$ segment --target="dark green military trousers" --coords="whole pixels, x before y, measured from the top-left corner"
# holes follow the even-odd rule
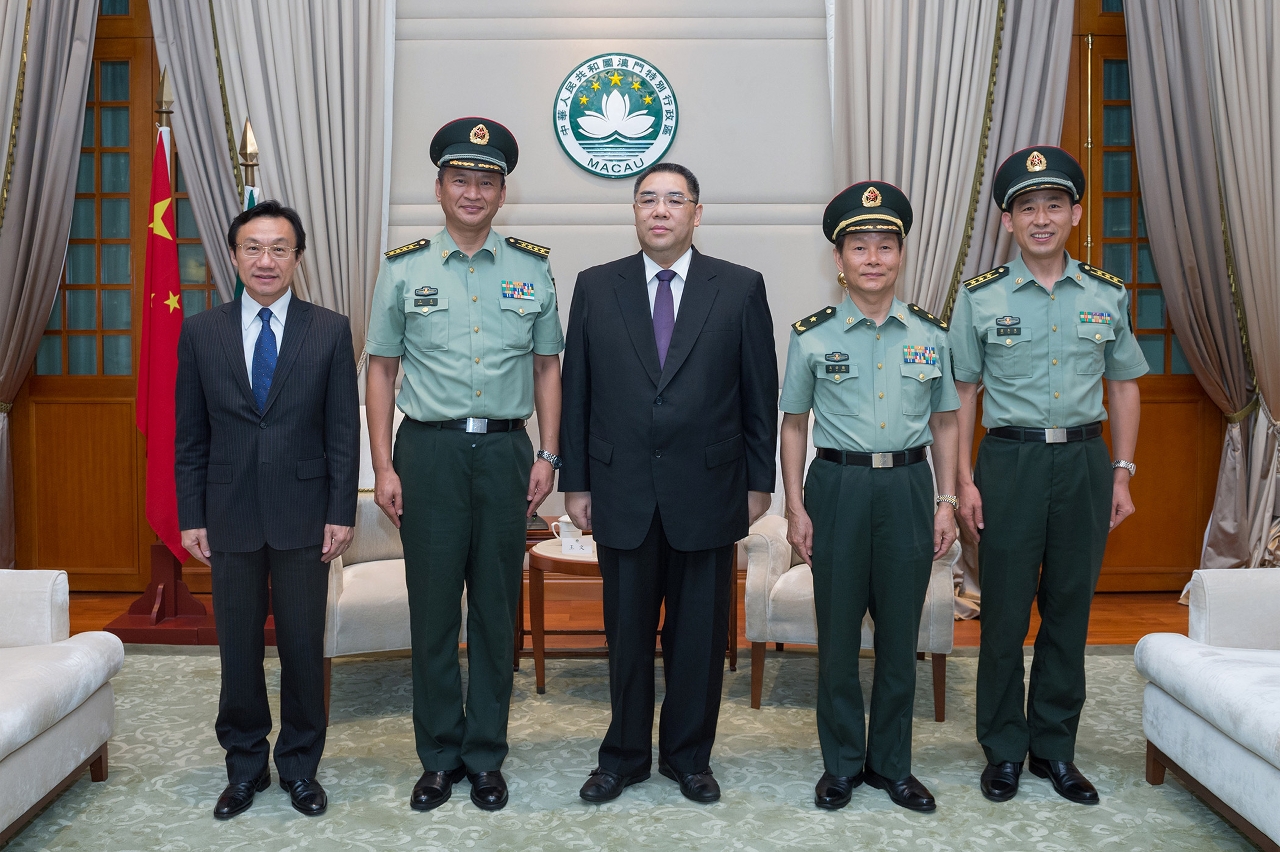
[[[920,618],[930,576],[933,547],[933,479],[927,462],[885,469],[845,465],[817,458],[810,466],[805,485],[805,506],[814,526],[812,561],[819,658],[817,725],[825,769],[836,776],[854,776],[866,767],[894,781],[910,775],[912,717],[916,672],[916,652]],[[868,610],[873,620],[875,661],[869,725],[864,738],[864,714],[859,672],[862,620]]]
[[[525,430],[477,434],[435,428],[406,418],[397,434],[393,463],[402,483],[403,509],[401,528],[410,611],[415,738],[418,755],[425,771],[450,771],[462,765],[472,772],[499,770],[507,753],[508,711],[513,682],[514,629],[525,553],[527,493],[533,450]],[[468,685],[464,710],[458,649],[464,581],[468,600],[467,637]]]
[[[981,642],[977,683],[977,735],[989,763],[1022,762],[1028,751],[1045,760],[1073,761],[1076,732],[1085,697],[1084,655],[1091,602],[1100,570],[1109,529],[1113,476],[1108,449],[1101,438],[1058,444],[1017,441],[986,435],[981,442],[974,478],[982,496],[984,524],[979,545],[979,576],[982,593]],[[1023,648],[1033,599],[1041,616],[1025,703]]]

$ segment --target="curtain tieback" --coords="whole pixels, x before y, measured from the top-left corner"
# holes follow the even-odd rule
[[[0,414],[8,414],[12,409],[14,403],[6,402],[0,402]]]
[[[1255,395],[1248,404],[1238,411],[1233,413],[1224,414],[1228,424],[1237,424],[1241,422],[1254,412],[1259,407],[1259,397]]]

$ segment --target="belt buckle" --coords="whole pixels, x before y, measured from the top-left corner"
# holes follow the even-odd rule
[[[1057,428],[1045,429],[1045,442],[1050,444],[1057,443],[1065,443],[1068,441],[1067,434],[1067,428]]]
[[[883,452],[874,452],[870,454],[871,456],[871,468],[893,468],[893,453]]]
[[[465,431],[468,433],[487,433],[488,429],[487,426],[488,422],[488,418],[480,418],[468,417],[466,420],[466,427]]]

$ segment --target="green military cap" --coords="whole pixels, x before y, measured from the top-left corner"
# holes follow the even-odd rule
[[[993,197],[1000,209],[1006,212],[1012,199],[1017,195],[1029,191],[1045,189],[1061,189],[1071,194],[1073,202],[1079,202],[1084,193],[1086,182],[1083,169],[1073,156],[1063,149],[1052,146],[1037,146],[1020,150],[1010,155],[998,169],[993,182]]]
[[[905,237],[910,230],[913,219],[913,212],[909,201],[902,191],[891,184],[881,181],[863,181],[852,185],[833,198],[826,208],[823,219],[823,233],[833,243],[843,234],[856,231],[890,231]]]
[[[502,124],[480,117],[465,117],[447,123],[437,131],[432,140],[429,153],[432,162],[440,168],[449,167],[486,171],[498,171],[505,175],[514,171],[518,157],[518,147],[514,136]]]

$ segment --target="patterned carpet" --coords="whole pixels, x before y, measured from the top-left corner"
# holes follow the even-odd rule
[[[512,850],[674,849],[741,850],[867,848],[897,850],[1246,850],[1255,848],[1172,778],[1157,788],[1143,780],[1142,685],[1128,648],[1088,657],[1090,700],[1082,723],[1077,761],[1098,786],[1103,803],[1088,809],[1054,796],[1048,783],[1025,773],[1022,792],[1013,802],[997,806],[983,799],[976,784],[983,757],[972,736],[976,657],[954,656],[948,662],[947,723],[933,723],[929,666],[921,662],[914,739],[914,773],[934,791],[940,807],[934,815],[916,815],[891,805],[885,793],[863,786],[846,809],[829,813],[812,807],[813,785],[821,771],[814,720],[816,657],[802,650],[770,655],[766,664],[764,709],[749,709],[749,660],[727,679],[713,766],[725,794],[716,806],[696,806],[681,797],[677,785],[657,775],[605,806],[589,806],[577,798],[608,720],[607,668],[604,660],[549,660],[547,694],[535,695],[531,663],[517,674],[510,728],[511,753],[504,768],[511,787],[511,802],[501,813],[482,813],[470,803],[465,781],[446,805],[425,815],[408,809],[408,795],[419,773],[412,744],[408,658],[357,658],[334,665],[332,723],[320,777],[332,800],[326,816],[310,819],[295,813],[277,784],[258,796],[250,811],[226,823],[213,821],[210,810],[226,779],[213,727],[218,691],[218,659],[208,654],[176,655],[130,647],[123,672],[113,680],[117,697],[117,733],[111,744],[109,781],[93,785],[86,775],[13,840],[8,850]],[[271,690],[278,689],[278,661],[267,660]],[[864,689],[869,689],[870,661],[864,661]]]

